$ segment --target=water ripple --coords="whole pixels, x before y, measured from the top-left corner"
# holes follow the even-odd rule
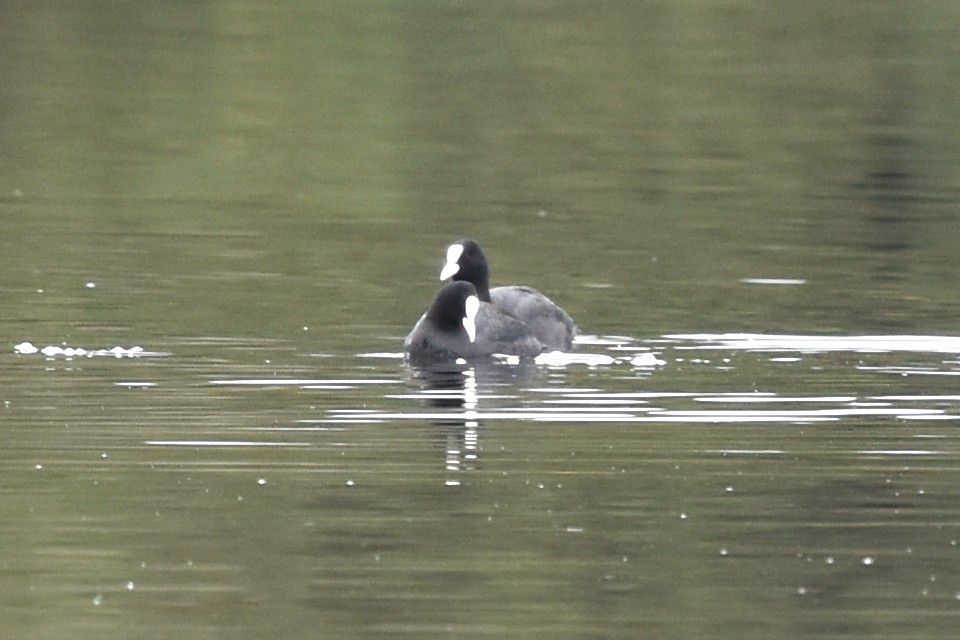
[[[734,350],[814,353],[840,351],[863,353],[913,352],[960,354],[960,337],[913,335],[860,335],[844,336],[788,335],[737,333],[705,334],[667,334],[664,338],[680,342],[675,347],[681,349],[730,349]]]
[[[476,421],[591,422],[654,423],[781,423],[804,424],[817,422],[838,421],[845,418],[888,417],[904,420],[960,420],[960,415],[951,415],[940,409],[881,406],[860,406],[856,403],[848,403],[849,406],[788,410],[778,408],[758,409],[702,410],[646,406],[642,407],[608,400],[609,406],[601,402],[584,401],[581,406],[548,406],[563,403],[563,399],[547,399],[542,406],[460,410],[452,409],[429,411],[418,410],[404,411],[384,411],[348,409],[331,409],[325,418],[299,420],[297,424],[312,425],[345,423],[373,423],[399,421],[454,421],[468,419]],[[777,399],[773,402],[783,401],[790,402],[812,400],[808,398]]]
[[[39,354],[49,359],[57,357],[63,357],[69,359],[79,357],[104,357],[127,358],[148,357],[169,356],[169,353],[148,351],[139,346],[127,347],[115,346],[111,348],[96,348],[92,349],[81,347],[72,347],[65,343],[61,346],[49,345],[39,347],[28,341],[24,341],[14,346],[14,352],[18,355],[32,355]]]

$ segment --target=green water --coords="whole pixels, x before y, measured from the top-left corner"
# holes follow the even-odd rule
[[[549,637],[554,638],[952,638],[960,610],[960,442],[957,437],[960,312],[957,295],[960,15],[953,7],[899,3],[369,2],[56,3],[10,2],[0,8],[0,365],[4,445],[0,450],[0,622],[9,638]],[[439,381],[408,370],[397,357],[403,337],[433,296],[446,244],[463,236],[481,241],[491,261],[493,284],[531,283],[568,309],[586,335],[568,361],[473,368]],[[24,341],[42,347],[145,350],[132,357],[16,353]]]

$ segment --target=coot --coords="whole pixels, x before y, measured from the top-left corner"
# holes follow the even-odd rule
[[[577,329],[571,317],[561,308],[540,292],[530,287],[517,285],[489,288],[489,268],[485,255],[477,242],[465,238],[452,244],[447,249],[447,261],[440,274],[441,281],[451,277],[455,281],[466,281],[473,284],[481,301],[524,322],[536,338],[549,350],[559,350],[566,351],[570,349]],[[481,304],[480,317],[487,313],[486,304]]]
[[[414,365],[454,360],[458,358],[473,359],[489,357],[494,354],[501,354],[533,357],[544,351],[544,346],[533,335],[524,323],[511,316],[495,310],[480,313],[480,302],[475,288],[470,282],[454,281],[443,286],[427,311],[418,321],[404,343],[404,354]]]

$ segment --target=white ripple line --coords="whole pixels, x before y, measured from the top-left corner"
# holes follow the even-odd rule
[[[309,443],[303,442],[267,442],[245,441],[190,440],[147,440],[144,444],[152,446],[187,447],[304,447],[313,446]]]

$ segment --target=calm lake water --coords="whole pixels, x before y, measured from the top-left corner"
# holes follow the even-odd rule
[[[960,217],[960,7],[871,2],[569,3],[356,2],[58,3],[39,0],[0,7],[0,327],[0,394],[4,442],[0,454],[0,624],[10,638],[903,638],[954,638],[960,621]],[[522,362],[465,363],[438,371],[411,370],[399,356],[403,337],[433,297],[446,244],[467,235],[485,245],[494,284],[531,283],[566,308],[582,328],[574,352]]]

